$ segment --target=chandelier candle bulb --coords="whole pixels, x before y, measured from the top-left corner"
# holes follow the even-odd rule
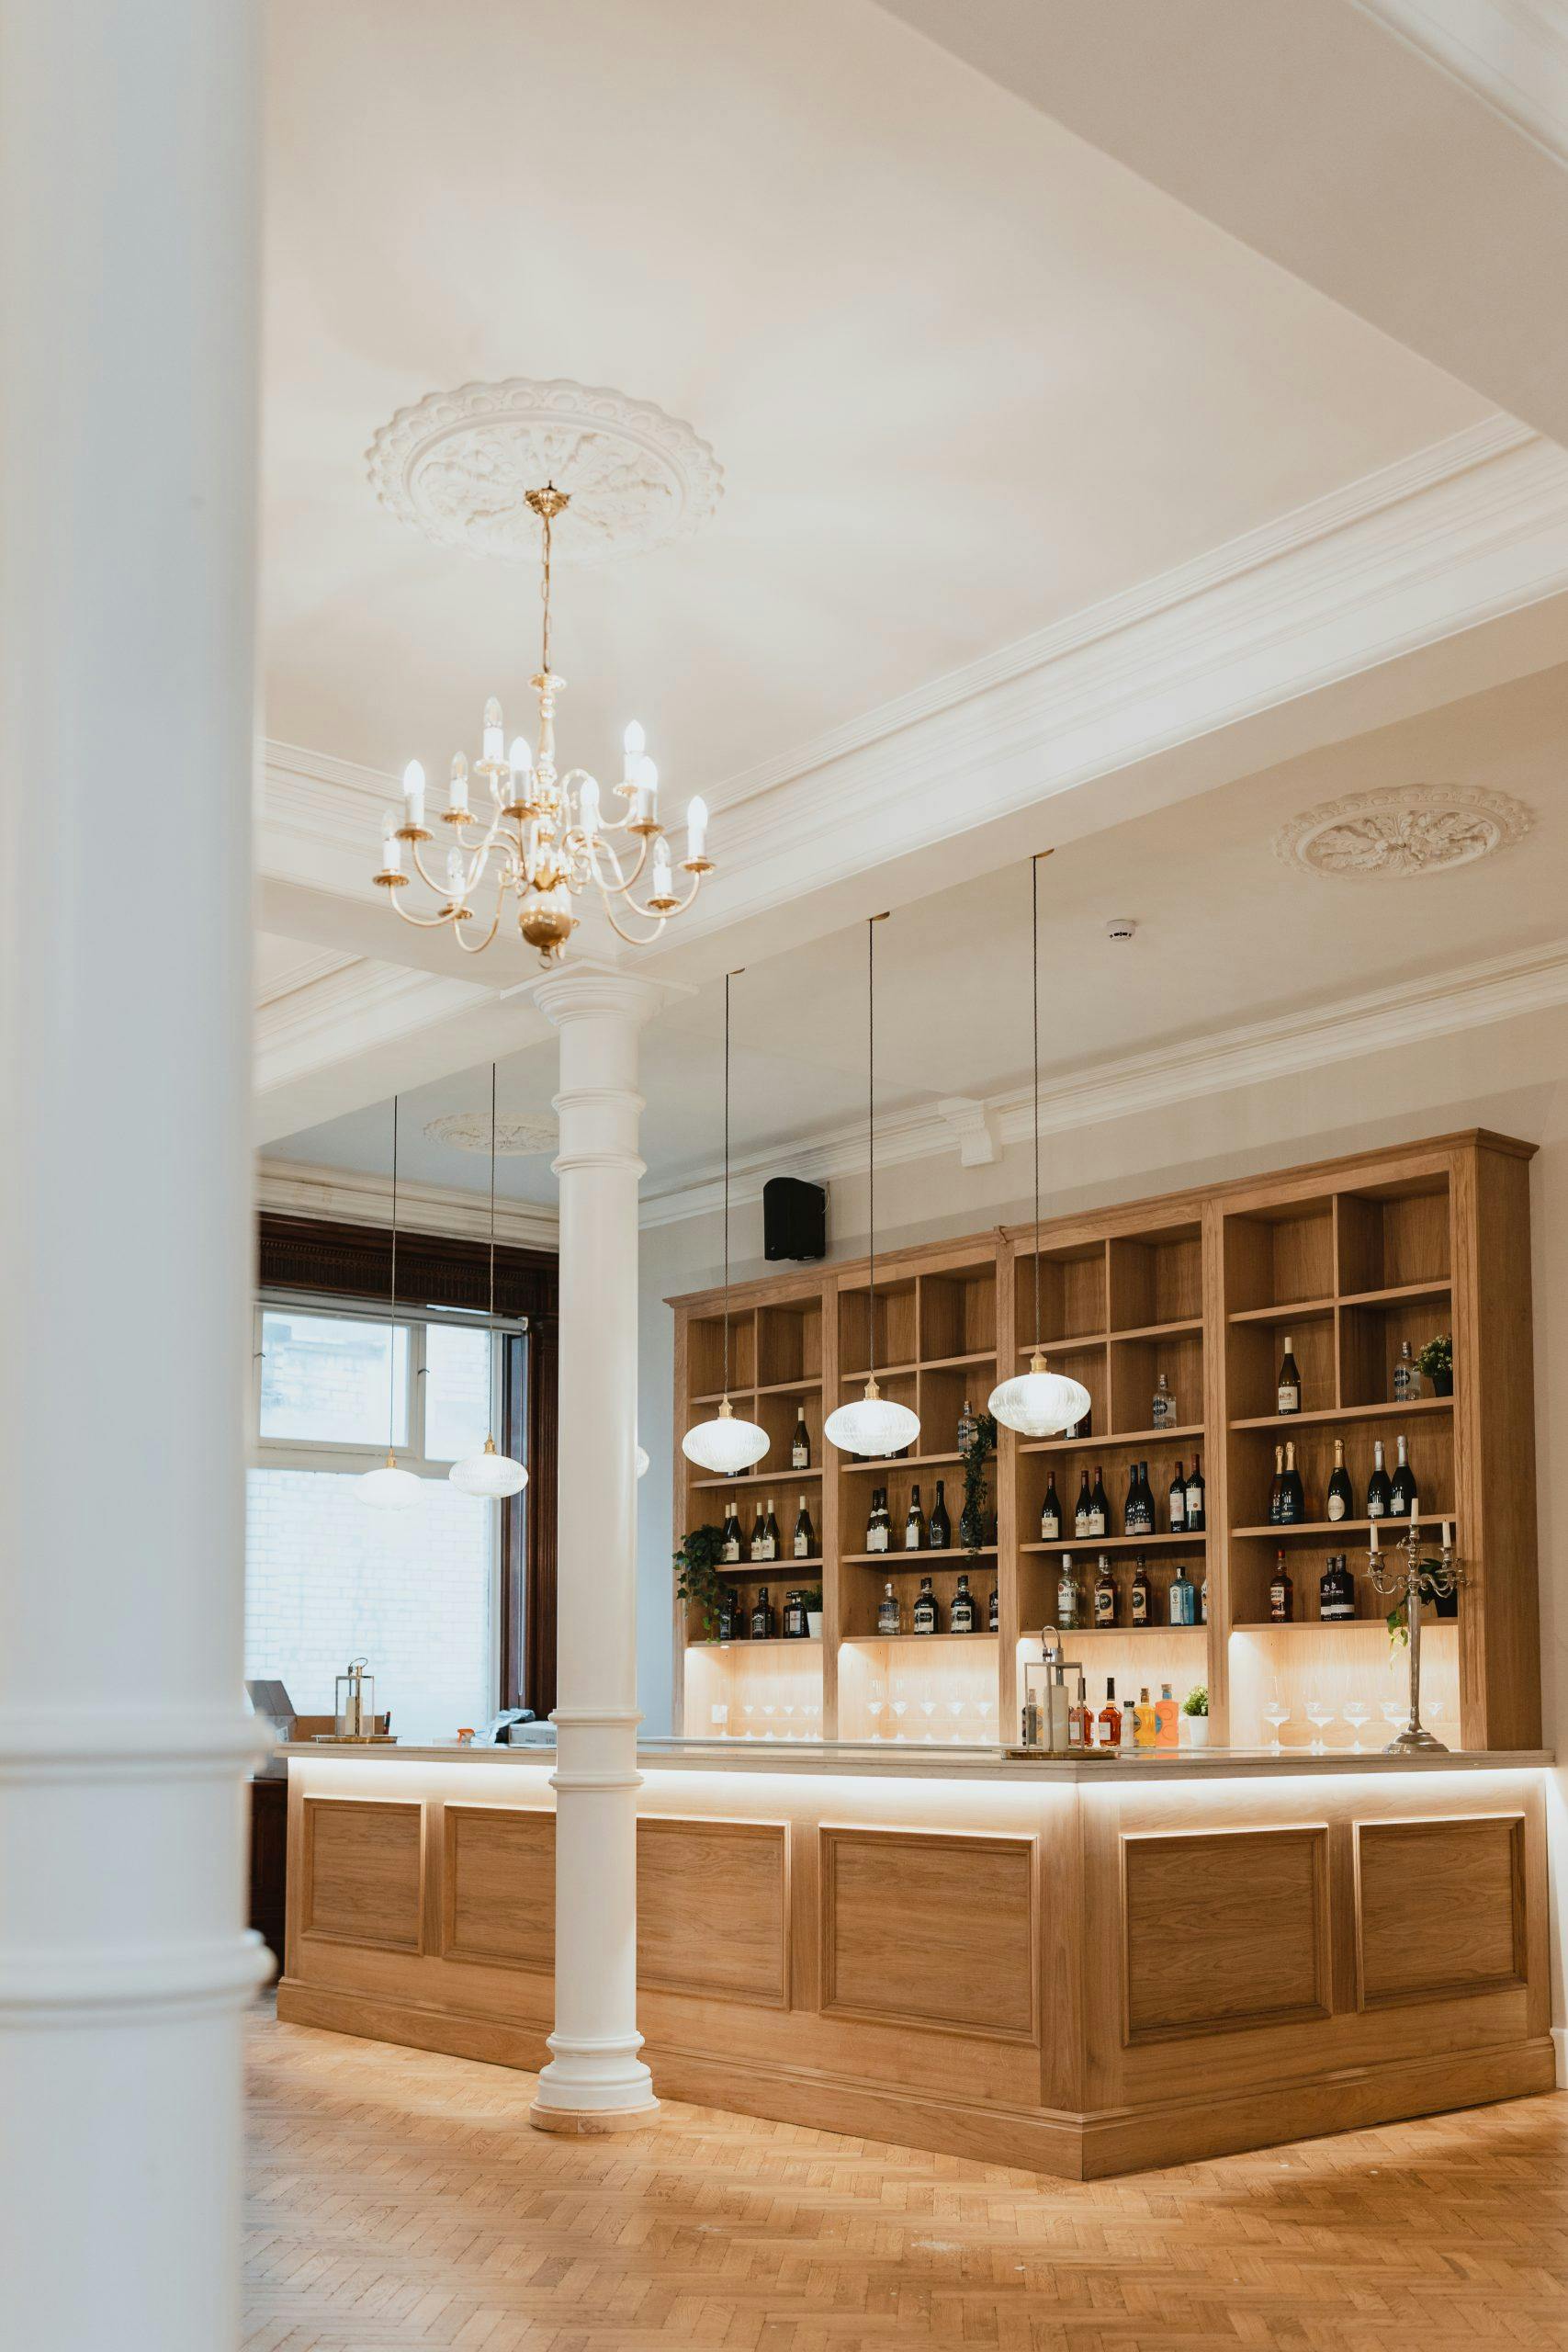
[[[657,825],[658,769],[656,763],[649,756],[644,755],[637,761],[632,823],[635,829],[652,831]]]
[[[601,820],[600,788],[595,778],[589,776],[584,778],[579,788],[579,822],[581,831],[591,839],[598,831]]]
[[[447,853],[446,866],[446,879],[449,897],[453,903],[460,904],[466,895],[467,888],[466,864],[461,850],[452,849]]]
[[[461,752],[454,755],[451,764],[448,791],[448,818],[466,819],[469,813],[468,794],[468,771],[467,758]]]
[[[494,772],[505,764],[503,750],[504,733],[501,706],[496,698],[492,697],[486,704],[483,721],[481,770]]]
[[[403,773],[402,784],[405,802],[405,823],[410,829],[423,830],[424,820],[425,777],[423,766],[418,760],[410,760]]]
[[[385,819],[382,851],[382,871],[384,875],[402,876],[402,844],[400,837],[397,814],[389,811]]]
[[[705,865],[705,836],[708,816],[705,802],[699,797],[694,797],[689,803],[686,815],[687,854],[684,863],[687,870],[699,870]]]
[[[634,719],[625,728],[623,741],[625,756],[624,760],[623,781],[626,789],[634,789],[637,780],[637,771],[646,748],[646,733],[640,723]]]

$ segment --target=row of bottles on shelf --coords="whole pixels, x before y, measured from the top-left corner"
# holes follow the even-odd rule
[[[999,1626],[999,1594],[996,1586],[990,1590],[985,1626],[981,1624],[977,1599],[970,1590],[967,1574],[960,1572],[945,1627],[942,1622],[942,1604],[933,1590],[931,1577],[922,1577],[911,1613],[912,1623],[907,1624],[904,1605],[892,1583],[887,1583],[878,1609],[877,1630],[878,1635],[897,1635],[911,1630],[917,1635],[967,1634],[986,1631],[996,1634]]]
[[[1042,1702],[1032,1695],[1024,1703],[1021,1744],[1026,1747],[1065,1747],[1069,1751],[1092,1747],[1124,1751],[1179,1747],[1181,1708],[1168,1682],[1161,1683],[1159,1700],[1151,1702],[1148,1687],[1141,1687],[1137,1702],[1117,1702],[1114,1678],[1107,1678],[1105,1702],[1097,1713],[1088,1697],[1082,1669],[1077,1670],[1076,1694],[1059,1681],[1049,1690],[1048,1703],[1064,1706],[1065,1715],[1053,1728],[1041,1721]]]
[[[1087,1611],[1071,1553],[1064,1553],[1057,1587],[1056,1621],[1059,1630],[1117,1629],[1122,1623],[1120,1589],[1108,1556],[1101,1554]],[[1197,1584],[1190,1577],[1185,1564],[1178,1564],[1167,1595],[1167,1623],[1179,1628],[1205,1624],[1208,1618],[1208,1574]],[[1150,1580],[1141,1554],[1136,1558],[1128,1595],[1129,1623],[1134,1628],[1160,1624],[1157,1592]]]
[[[1282,1356],[1277,1384],[1277,1411],[1280,1417],[1298,1414],[1306,1409],[1303,1385],[1291,1334],[1284,1337]],[[1395,1362],[1391,1384],[1393,1403],[1396,1406],[1416,1402],[1421,1396],[1421,1376],[1408,1338],[1402,1342],[1400,1353]]]
[[[1128,1491],[1122,1510],[1122,1533],[1133,1536],[1161,1532],[1197,1534],[1206,1530],[1206,1487],[1199,1455],[1194,1455],[1190,1473],[1179,1459],[1166,1496],[1166,1530],[1159,1527],[1156,1496],[1145,1460],[1130,1464]],[[1073,1533],[1081,1541],[1110,1535],[1111,1510],[1100,1465],[1095,1464],[1092,1486],[1086,1465],[1075,1510]],[[1058,1541],[1065,1532],[1064,1517],[1053,1471],[1048,1474],[1040,1525],[1042,1542]]]
[[[953,1538],[951,1521],[944,1500],[944,1480],[936,1480],[935,1496],[929,1520],[922,1508],[919,1483],[913,1485],[902,1535],[902,1548],[907,1551],[952,1549]],[[864,1549],[869,1553],[885,1553],[894,1548],[892,1521],[887,1501],[887,1488],[875,1488],[873,1492],[866,1529]]]
[[[1366,1488],[1364,1517],[1371,1521],[1411,1517],[1419,1498],[1416,1482],[1408,1459],[1406,1438],[1402,1434],[1396,1438],[1397,1464],[1392,1477],[1387,1470],[1383,1441],[1374,1441],[1374,1465]],[[1314,1523],[1314,1519],[1296,1462],[1293,1440],[1275,1448],[1275,1472],[1269,1498],[1269,1523],[1275,1526]],[[1345,1464],[1344,1441],[1334,1440],[1335,1464],[1325,1493],[1324,1517],[1330,1523],[1356,1517],[1354,1487]]]
[[[1332,1623],[1352,1622],[1358,1617],[1355,1579],[1346,1553],[1331,1554],[1319,1578],[1319,1621]],[[1294,1623],[1294,1582],[1288,1568],[1285,1552],[1280,1549],[1269,1588],[1269,1620],[1276,1623]],[[1458,1590],[1438,1597],[1434,1606],[1438,1616],[1455,1616],[1458,1612]]]
[[[721,1564],[733,1566],[746,1560],[765,1565],[785,1557],[780,1528],[771,1498],[758,1506],[754,1526],[749,1539],[743,1537],[738,1512],[731,1506],[722,1528]],[[818,1539],[806,1498],[802,1493],[788,1555],[801,1561],[817,1558],[818,1551]]]
[[[717,1609],[716,1639],[721,1643],[773,1640],[781,1636],[779,1614],[772,1603],[767,1587],[762,1587],[750,1611],[739,1594],[728,1593],[721,1598]],[[809,1612],[820,1608],[820,1596],[803,1588],[786,1591],[782,1625],[783,1639],[810,1639]]]

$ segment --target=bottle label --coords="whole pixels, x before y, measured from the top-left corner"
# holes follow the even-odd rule
[[[1346,1505],[1343,1496],[1330,1489],[1326,1500],[1327,1517],[1332,1521],[1338,1521],[1346,1516]]]
[[[792,1452],[792,1464],[796,1469],[806,1469],[808,1465],[808,1447],[797,1442],[794,1446]]]
[[[1049,1541],[1058,1538],[1060,1534],[1060,1522],[1059,1514],[1053,1510],[1043,1511],[1041,1522],[1041,1540]]]
[[[721,1557],[726,1564],[739,1564],[740,1557],[740,1546],[738,1539],[731,1538],[725,1542]]]
[[[886,1528],[879,1526],[868,1529],[867,1534],[866,1546],[868,1552],[882,1552],[887,1549],[887,1532]]]
[[[1169,1501],[1169,1517],[1171,1532],[1185,1532],[1186,1506],[1184,1489],[1175,1487],[1171,1492]]]
[[[907,1523],[905,1534],[905,1550],[917,1550],[920,1548],[921,1531],[918,1522],[912,1521]]]
[[[1094,1507],[1087,1515],[1084,1532],[1090,1536],[1104,1536],[1107,1532],[1106,1525],[1106,1515],[1103,1510]]]
[[[1098,1587],[1095,1593],[1095,1619],[1097,1625],[1114,1625],[1116,1600],[1114,1589],[1108,1587]]]
[[[1378,1496],[1368,1496],[1367,1516],[1371,1520],[1383,1518],[1385,1507],[1382,1498]]]
[[[1278,1391],[1278,1409],[1280,1414],[1294,1413],[1300,1409],[1300,1392],[1299,1385],[1281,1384]]]
[[[1148,1599],[1146,1589],[1134,1585],[1132,1595],[1132,1622],[1135,1624],[1146,1624],[1148,1621]]]
[[[804,1559],[810,1556],[809,1541],[805,1532],[796,1532],[794,1541],[794,1552],[795,1559]]]
[[[1170,1592],[1170,1621],[1173,1625],[1189,1626],[1195,1623],[1195,1590],[1190,1585],[1179,1579],[1173,1583]]]

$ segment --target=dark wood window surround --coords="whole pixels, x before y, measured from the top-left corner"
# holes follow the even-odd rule
[[[556,1536],[558,1263],[551,1253],[498,1245],[495,1253],[496,1312],[528,1318],[528,1338],[503,1350],[502,1446],[527,1461],[530,1481],[522,1495],[502,1503],[502,1703],[530,1707],[543,1718],[556,1702]],[[259,1218],[259,1282],[262,1288],[370,1302],[388,1296],[390,1274],[390,1235],[387,1228],[265,1213]],[[400,1230],[398,1240],[399,1304],[412,1313],[425,1306],[485,1309],[489,1296],[489,1249],[480,1241]]]

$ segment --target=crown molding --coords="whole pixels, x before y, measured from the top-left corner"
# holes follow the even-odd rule
[[[1568,12],[1551,0],[1351,0],[1359,11],[1398,36],[1560,163],[1568,162]]]
[[[255,1188],[256,1205],[261,1210],[359,1224],[390,1226],[391,1190],[390,1178],[264,1157],[258,1161]],[[485,1240],[491,1231],[489,1193],[400,1180],[398,1187],[398,1228]],[[552,1208],[497,1197],[494,1231],[500,1242],[551,1250],[558,1250],[558,1218]]]
[[[1089,1127],[1568,1004],[1568,939],[1419,980],[1403,982],[1311,1010],[1236,1026],[1190,1045],[1161,1047],[1041,1084],[1039,1131],[1043,1135]],[[997,1148],[1029,1141],[1033,1091],[1028,1084],[985,1099],[948,1098],[877,1120],[877,1168],[957,1152],[963,1165],[985,1164],[967,1142],[983,1127]],[[787,1173],[818,1184],[866,1172],[864,1124],[858,1122],[817,1135],[794,1151],[745,1153],[731,1159],[731,1208],[759,1201],[767,1177]],[[722,1169],[665,1192],[644,1193],[639,1223],[649,1227],[722,1212],[724,1192]]]
[[[386,1042],[493,1001],[493,989],[473,982],[361,958],[339,958],[321,973],[262,1002],[255,1013],[254,1087],[261,1095]]]

